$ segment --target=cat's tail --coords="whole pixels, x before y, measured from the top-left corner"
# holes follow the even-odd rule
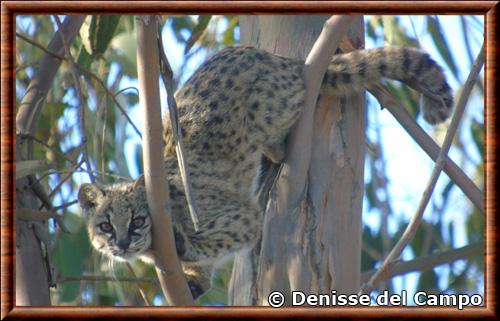
[[[450,116],[453,106],[453,98],[452,93],[441,68],[429,55],[413,48],[404,47],[398,48],[387,47],[383,48],[355,51],[345,54],[335,55],[332,60],[323,80],[322,91],[328,94],[339,95],[366,89],[370,85],[380,83],[381,78],[395,79],[403,82],[422,93],[421,107],[424,119],[431,124],[436,124],[444,121]]]

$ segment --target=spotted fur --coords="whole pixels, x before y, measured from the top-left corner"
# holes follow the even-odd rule
[[[200,211],[200,230],[196,233],[190,221],[179,172],[169,122],[165,121],[164,150],[165,165],[169,187],[177,249],[194,294],[198,295],[207,289],[210,267],[214,261],[228,254],[252,245],[261,228],[263,211],[257,205],[254,195],[256,178],[263,155],[276,162],[281,161],[283,141],[300,114],[304,98],[304,84],[302,78],[302,62],[278,56],[250,47],[229,47],[209,59],[186,83],[176,95],[180,119],[196,201]],[[424,94],[423,118],[432,124],[442,122],[450,115],[453,103],[451,91],[439,66],[426,54],[412,48],[384,48],[354,52],[334,56],[324,79],[321,91],[322,95],[348,95],[380,82],[382,78],[396,79],[415,87]],[[79,200],[85,216],[92,244],[98,251],[126,260],[141,256],[147,258],[151,242],[150,229],[151,223],[148,212],[144,186],[135,182],[101,187],[84,183],[80,190]],[[132,228],[131,224],[137,216],[146,218],[140,227]]]

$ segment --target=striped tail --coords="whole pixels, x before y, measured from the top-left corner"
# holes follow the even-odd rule
[[[382,77],[401,81],[420,92],[422,96],[421,107],[424,119],[431,124],[441,123],[449,117],[453,108],[453,96],[442,69],[428,54],[413,48],[404,47],[400,48],[388,47],[376,49],[362,50],[334,56],[323,81],[322,92],[333,95],[342,95],[363,90],[367,87],[381,82]]]

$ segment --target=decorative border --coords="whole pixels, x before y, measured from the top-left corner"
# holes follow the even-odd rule
[[[1,5],[1,186],[1,318],[16,319],[32,318],[43,319],[66,318],[78,319],[91,318],[142,318],[146,316],[151,319],[180,318],[230,318],[243,317],[262,318],[293,317],[297,318],[332,317],[364,318],[371,317],[472,317],[498,318],[497,271],[497,242],[499,238],[497,218],[498,204],[496,196],[498,149],[498,112],[497,97],[498,91],[498,44],[495,33],[498,28],[498,1],[357,1],[171,1],[167,2],[153,1],[121,1],[117,2],[95,1],[3,1]],[[476,14],[485,16],[486,57],[485,62],[485,122],[486,126],[485,171],[486,201],[485,296],[486,308],[470,308],[460,311],[454,308],[376,308],[372,307],[356,308],[305,308],[301,307],[287,308],[255,307],[154,307],[150,308],[134,307],[15,307],[14,268],[15,261],[14,242],[14,206],[15,202],[14,183],[15,158],[14,154],[15,132],[15,95],[14,48],[15,15],[26,14],[160,14],[229,13],[237,14],[337,14],[341,13],[358,14]]]

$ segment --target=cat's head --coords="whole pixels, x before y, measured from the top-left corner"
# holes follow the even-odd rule
[[[140,179],[134,182],[117,184],[101,187],[95,184],[82,184],[78,193],[78,200],[87,225],[90,240],[94,248],[105,255],[124,261],[134,259],[147,253],[151,246],[152,239],[151,234],[151,219],[148,208],[143,180]]]

